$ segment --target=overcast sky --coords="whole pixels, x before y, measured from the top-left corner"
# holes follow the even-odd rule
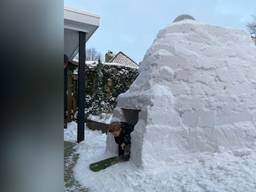
[[[86,47],[93,47],[104,55],[108,50],[112,50],[115,53],[119,51],[122,51],[139,63],[143,58],[144,54],[151,44],[159,30],[163,28],[174,20],[177,15],[184,14],[190,14],[198,21],[210,24],[235,28],[246,30],[246,24],[252,19],[251,15],[256,15],[256,0],[64,0],[65,6],[87,11],[100,16],[100,26],[98,29],[88,42]]]

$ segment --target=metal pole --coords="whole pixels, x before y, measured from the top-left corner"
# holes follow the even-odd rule
[[[78,75],[78,92],[77,96],[78,106],[78,124],[77,141],[78,143],[84,140],[84,131],[85,115],[84,110],[85,112],[85,67],[86,49],[86,33],[84,32],[79,32],[79,56]]]

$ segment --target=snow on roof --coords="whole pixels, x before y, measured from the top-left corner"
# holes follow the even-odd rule
[[[100,22],[100,17],[98,16],[85,11],[73,9],[74,8],[65,7],[64,10],[64,52],[69,58],[73,58],[78,52],[79,38],[78,32],[86,32],[86,40],[87,42],[90,38],[92,36],[99,26]]]
[[[125,65],[120,63],[108,62],[103,62],[104,65],[110,65],[117,66],[121,66],[125,67],[138,69],[140,67],[133,65]]]
[[[122,66],[124,66],[125,67],[138,69],[139,67],[134,61],[125,54],[123,52],[119,52],[119,54],[118,52],[114,58],[113,58],[108,62],[102,62],[103,65]],[[94,67],[98,65],[98,61],[86,61],[86,65],[88,65],[90,67]],[[76,62],[78,62],[78,57],[74,57],[73,61]]]
[[[99,26],[100,18],[100,17],[96,15],[82,10],[78,10],[73,8],[67,7],[65,7],[64,10],[64,28],[67,29],[78,31],[83,31],[89,34],[90,37],[98,27]]]
[[[115,63],[127,66],[127,67],[138,68],[139,68],[137,63],[134,61],[129,57],[127,55],[120,51],[120,52],[117,53],[114,58],[111,59],[109,63]]]
[[[129,68],[138,69],[139,67],[140,66],[126,65],[118,63],[112,63],[106,62],[102,62],[103,65],[116,66],[126,67]],[[93,68],[97,66],[98,65],[98,61],[86,61],[86,65],[90,68]],[[74,59],[73,62],[74,60],[73,64],[77,65],[78,61],[78,59]],[[78,69],[75,69],[73,74],[78,74]]]

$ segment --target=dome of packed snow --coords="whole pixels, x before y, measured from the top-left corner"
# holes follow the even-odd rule
[[[254,148],[256,143],[256,53],[256,48],[249,35],[243,31],[198,23],[184,16],[179,16],[173,21],[178,21],[171,24],[159,32],[151,47],[147,51],[140,67],[139,75],[128,91],[118,97],[118,103],[114,113],[114,119],[135,123],[135,129],[132,133],[132,140],[131,159],[137,166],[149,166],[154,162],[158,163],[171,161],[172,157],[197,152],[217,152],[221,150],[230,150],[242,148]],[[112,151],[117,149],[112,137],[108,135],[107,144],[107,149]]]

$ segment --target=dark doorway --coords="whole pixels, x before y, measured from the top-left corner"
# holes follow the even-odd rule
[[[122,109],[124,117],[126,121],[127,122],[133,125],[137,125],[135,124],[137,123],[139,118],[139,114],[140,110],[130,109]]]

